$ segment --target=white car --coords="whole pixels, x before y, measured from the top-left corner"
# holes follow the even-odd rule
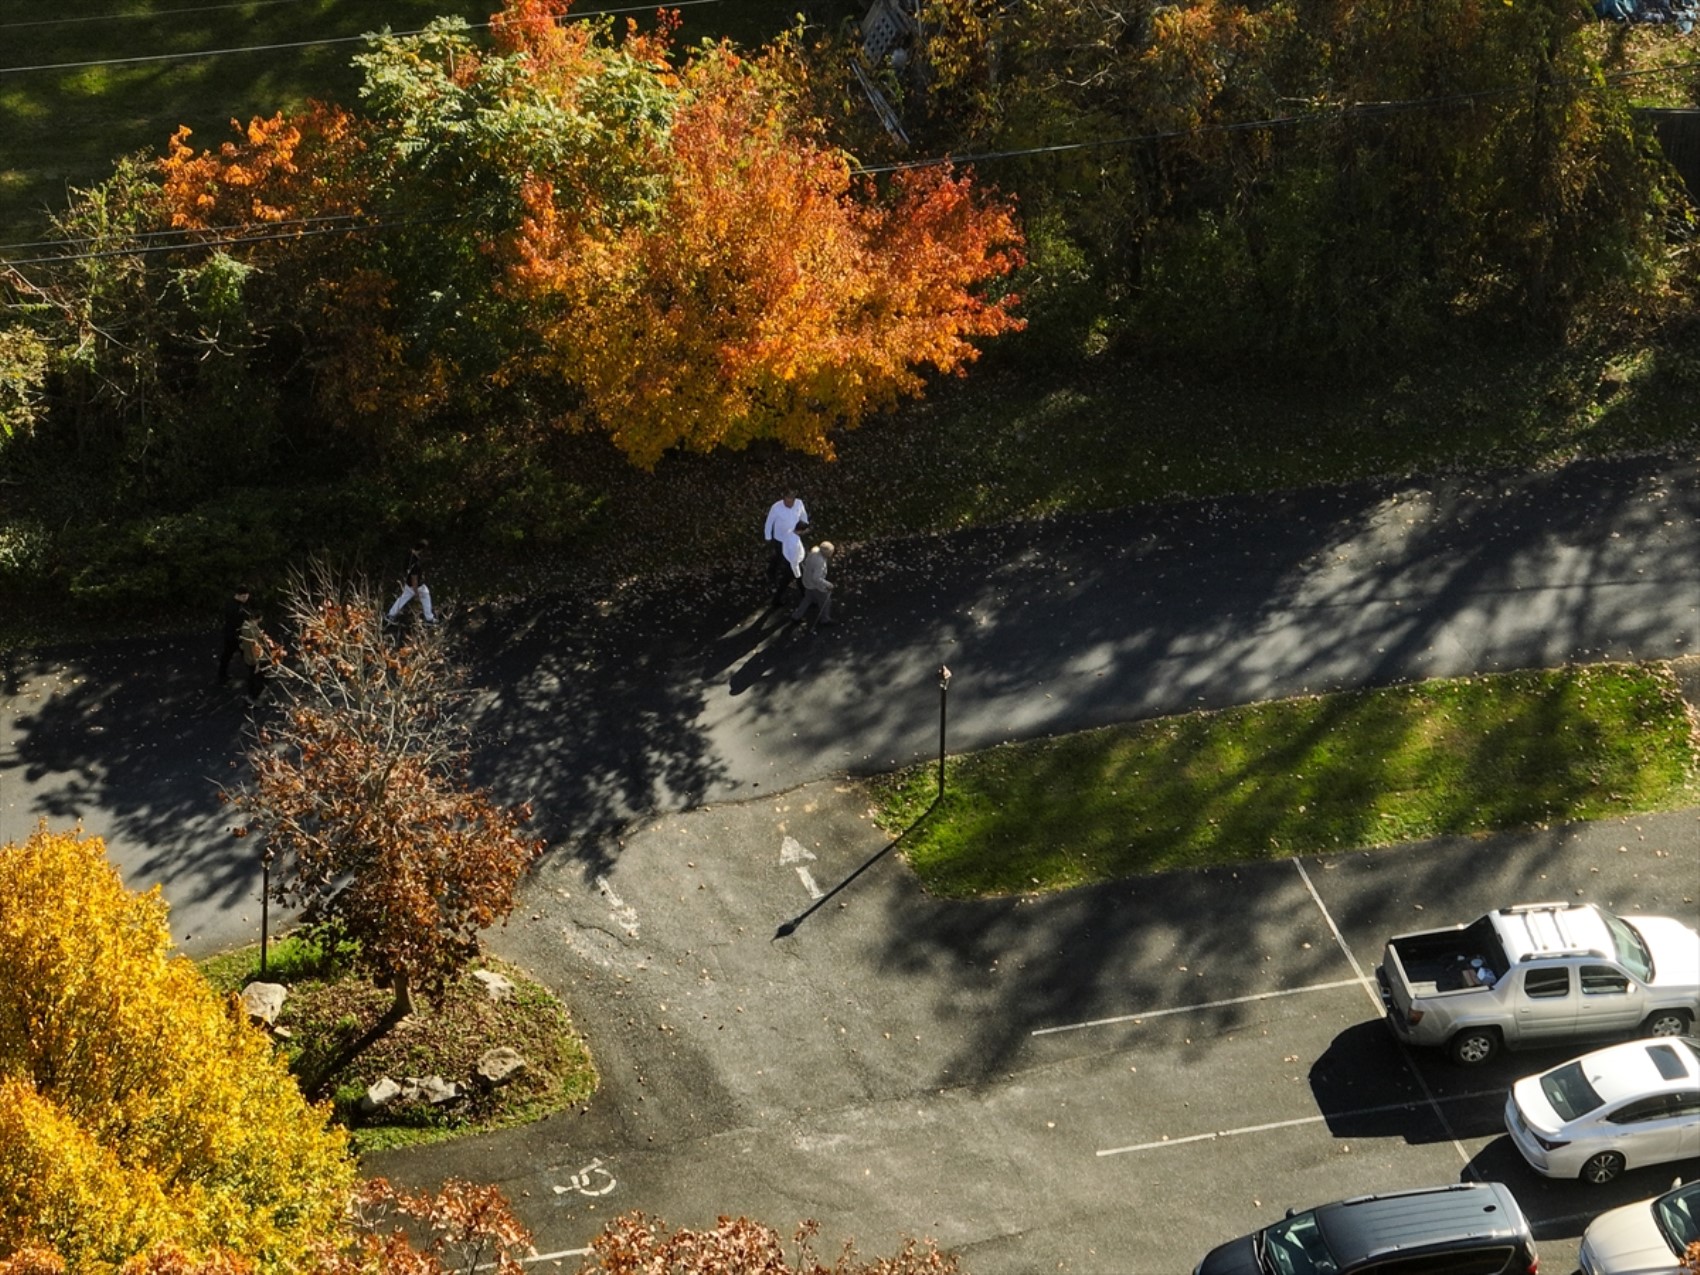
[[[1613,1181],[1624,1169],[1700,1157],[1700,1041],[1685,1037],[1637,1040],[1595,1051],[1539,1075],[1516,1081],[1504,1111],[1507,1129],[1518,1150],[1536,1171],[1551,1178],[1577,1177],[1594,1185]]]
[[[1678,1186],[1659,1197],[1616,1208],[1599,1216],[1585,1231],[1579,1254],[1581,1275],[1681,1275],[1680,1260],[1691,1244],[1700,1243],[1700,1181]]]

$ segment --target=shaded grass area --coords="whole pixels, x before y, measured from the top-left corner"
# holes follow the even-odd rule
[[[331,1100],[335,1120],[349,1128],[356,1153],[429,1142],[531,1122],[589,1099],[598,1084],[596,1068],[563,1003],[515,967],[491,959],[477,965],[507,976],[516,989],[511,999],[495,1003],[468,970],[449,990],[440,1007],[422,999],[415,1014],[398,1023],[385,1022],[393,995],[349,971],[350,948],[346,944],[322,946],[312,937],[287,936],[272,946],[266,978],[290,987],[278,1024],[288,1033],[281,1043],[291,1071],[310,1100]],[[435,1075],[464,1085],[467,1095],[452,1103],[398,1102],[370,1116],[360,1113],[359,1102],[369,1086],[385,1075],[397,1081]],[[202,971],[220,991],[237,991],[258,976],[258,947],[249,947],[202,961]],[[527,1060],[525,1072],[499,1089],[484,1089],[470,1082],[478,1059],[488,1048],[511,1046]]]
[[[1441,680],[1158,719],[992,749],[948,760],[945,800],[905,838],[905,853],[928,891],[950,897],[1039,892],[1134,875],[1674,808],[1700,801],[1700,752],[1693,723],[1668,664],[1594,666]],[[883,824],[895,832],[922,815],[936,793],[936,768],[920,766],[876,782]]]

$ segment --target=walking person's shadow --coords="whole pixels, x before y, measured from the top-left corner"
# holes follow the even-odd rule
[[[797,625],[782,615],[781,628],[769,633],[765,642],[761,637],[766,630],[765,622],[755,626],[749,631],[756,648],[742,664],[732,670],[728,683],[729,694],[737,696],[781,670],[790,671],[788,656],[794,655],[799,648],[799,640],[803,636]]]

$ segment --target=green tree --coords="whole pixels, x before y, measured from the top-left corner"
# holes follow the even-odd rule
[[[1626,312],[1659,283],[1665,264],[1660,221],[1674,196],[1622,89],[1603,77],[1584,6],[1553,0],[1280,0],[1271,3],[1044,0],[1010,7],[987,0],[942,0],[927,52],[935,78],[928,123],[937,144],[956,145],[958,130],[975,144],[1003,148],[1077,140],[1092,143],[1076,154],[1030,160],[1016,184],[1029,215],[1052,216],[1100,267],[1105,294],[1128,315],[1135,339],[1181,351],[1251,349],[1318,363],[1508,321],[1555,331],[1599,311]]]

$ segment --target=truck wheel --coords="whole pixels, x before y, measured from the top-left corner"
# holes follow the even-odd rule
[[[1602,1185],[1610,1182],[1619,1176],[1625,1166],[1624,1157],[1616,1152],[1607,1151],[1595,1154],[1583,1163],[1579,1175],[1581,1181],[1595,1185]]]
[[[1687,1033],[1689,1025],[1688,1015],[1682,1010],[1665,1010],[1656,1012],[1643,1023],[1643,1031],[1647,1036],[1656,1037],[1680,1036]]]
[[[1448,1043],[1448,1052],[1453,1062],[1462,1066],[1478,1066],[1486,1063],[1496,1056],[1500,1047],[1500,1038],[1497,1032],[1489,1028],[1474,1028],[1464,1030],[1453,1036]]]

